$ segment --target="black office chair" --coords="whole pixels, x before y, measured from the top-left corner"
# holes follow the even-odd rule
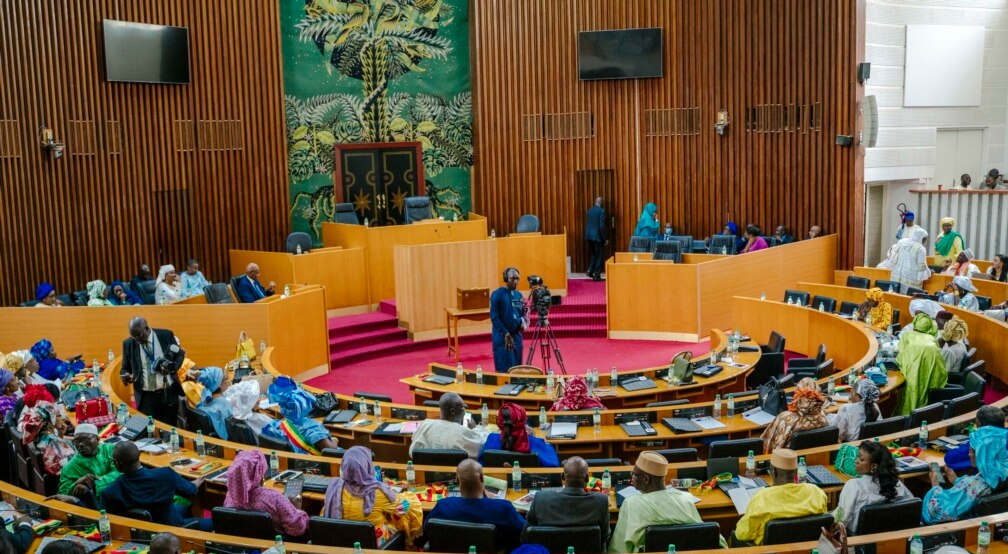
[[[533,453],[524,453],[495,449],[488,449],[483,452],[484,467],[501,467],[510,466],[514,461],[518,461],[521,468],[532,467],[539,467],[540,463],[537,455]]]
[[[144,304],[151,305],[155,304],[155,300],[156,280],[146,280],[138,283],[138,290],[136,291],[141,297],[144,303]]]
[[[515,230],[515,233],[532,233],[540,231],[540,220],[536,215],[530,214],[524,214],[518,218]]]
[[[740,471],[740,462],[738,457],[709,457],[706,466],[706,476],[704,480],[711,479],[716,476],[725,473],[729,473],[733,475],[738,475]]]
[[[917,429],[925,422],[929,422],[933,423],[941,420],[945,412],[945,404],[938,402],[914,409],[909,416],[907,422],[907,429]]]
[[[653,525],[645,528],[645,552],[659,552],[667,549],[668,545],[674,544],[677,552],[682,551],[716,549],[720,548],[720,526],[716,521],[696,524],[664,525]]]
[[[835,313],[846,315],[850,315],[850,314],[858,311],[861,305],[858,303],[846,301],[842,301],[840,305],[839,311]]]
[[[458,449],[413,448],[411,458],[414,464],[419,465],[446,466],[455,467],[462,461],[468,458],[468,453],[464,450]]]
[[[730,457],[735,458],[746,457],[750,449],[755,453],[762,453],[763,449],[763,441],[759,438],[741,438],[743,439],[720,440],[711,442],[709,446],[708,459]]]
[[[958,372],[949,371],[949,375],[948,382],[952,384],[963,384],[964,381],[967,375],[971,373],[976,373],[981,376],[986,375],[986,365],[985,360],[979,360],[975,362],[969,363],[968,358],[963,361],[961,366],[962,370]],[[975,355],[975,348],[973,348],[971,353]],[[969,351],[967,353],[967,358],[971,355]]]
[[[186,429],[193,432],[201,431],[204,436],[217,436],[212,423],[208,415],[200,410],[191,408],[186,404],[185,408],[186,414],[187,425]]]
[[[310,251],[313,245],[311,237],[308,233],[296,231],[291,233],[287,236],[286,243],[286,252],[294,255],[297,251],[297,247],[300,246],[302,254]]]
[[[361,391],[354,392],[354,397],[358,399],[363,398],[367,400],[382,402],[387,403],[393,402],[390,396],[378,393],[365,392]]]
[[[837,303],[835,299],[825,296],[815,295],[811,301],[810,307],[819,310],[821,305],[823,311],[830,313],[834,313],[836,308]]]
[[[410,224],[416,221],[433,218],[433,212],[429,197],[425,196],[414,196],[406,198],[404,211],[405,223]]]
[[[986,296],[974,295],[978,302],[978,307],[980,311],[985,311],[991,309],[992,301],[991,297]]]
[[[424,400],[422,404],[425,407],[433,407],[437,408],[441,405],[440,404],[438,400]]]
[[[834,445],[839,443],[839,429],[835,426],[828,426],[823,428],[800,431],[797,431],[792,435],[789,448],[793,450],[802,450],[821,446]]]
[[[294,452],[289,442],[285,440],[273,437],[267,434],[259,434],[257,438],[260,448],[264,449],[281,451],[286,452]]]
[[[752,373],[746,379],[746,386],[750,389],[755,389],[764,384],[771,378],[776,378],[784,374],[784,355],[786,340],[780,333],[772,331],[767,344],[759,346],[762,353]]]
[[[429,552],[468,553],[470,546],[475,546],[476,552],[494,554],[497,550],[495,540],[496,528],[493,524],[461,522],[436,518],[426,520],[424,527],[425,534],[429,541]]]
[[[543,545],[551,553],[558,553],[567,552],[568,547],[573,547],[575,552],[580,553],[582,552],[592,554],[603,552],[604,548],[601,542],[601,532],[598,526],[576,526],[566,527],[544,526],[527,526],[525,543]]]
[[[342,458],[347,450],[341,447],[337,447],[335,448],[323,448],[320,454],[327,457]]]
[[[888,280],[875,280],[874,286],[879,288],[886,292],[890,292],[899,293],[900,289],[900,284],[894,281]]]
[[[793,375],[795,380],[800,380],[806,377],[812,378],[816,380],[830,376],[835,372],[834,364],[834,360],[831,358],[826,360],[822,363],[815,367],[806,369],[804,368],[793,371],[789,368],[788,373],[789,375]]]
[[[867,278],[853,275],[847,276],[846,286],[849,287],[865,289],[869,289],[871,281]]]
[[[680,405],[689,403],[689,399],[676,399],[672,400],[653,402],[647,403],[644,407],[662,407]]]
[[[699,460],[697,449],[692,447],[687,448],[677,448],[656,450],[656,452],[666,458],[669,463],[692,462]]]
[[[979,409],[983,404],[983,399],[977,392],[972,392],[951,400],[947,403],[944,418],[947,419],[959,416]]]
[[[228,284],[230,285],[231,289],[234,293],[235,297],[240,304],[243,301],[238,296],[238,282],[246,276],[243,274],[240,275],[234,276],[230,278]]]
[[[60,481],[60,476],[50,474],[45,468],[44,462],[41,454],[34,444],[28,444],[27,449],[29,454],[33,488],[34,492],[45,497],[57,494]]]
[[[817,350],[816,356],[813,358],[793,358],[787,362],[788,373],[796,371],[806,371],[810,372],[815,370],[821,364],[826,361],[826,348],[825,344],[820,344]]]
[[[276,535],[272,521],[268,513],[256,511],[239,510],[234,508],[214,507],[211,514],[214,531],[219,534],[232,535],[267,540],[273,540]]]
[[[239,443],[251,446],[257,446],[258,442],[256,434],[252,429],[245,421],[231,417],[226,420],[225,425],[228,435],[228,440]]]
[[[653,258],[654,260],[663,261],[671,261],[677,263],[681,263],[681,243],[677,241],[665,240],[660,240],[655,242],[655,250]]]
[[[11,454],[14,466],[13,472],[17,480],[15,484],[21,488],[32,490],[33,482],[31,467],[31,457],[22,439],[22,433],[19,432],[16,425],[11,418],[7,420],[4,424],[11,446]]]
[[[208,304],[224,304],[235,303],[227,283],[213,283],[204,289],[204,295]]]
[[[776,519],[766,522],[763,545],[783,544],[796,542],[813,541],[817,540],[823,527],[830,527],[834,520],[832,513],[828,513],[795,518]]]
[[[1008,512],[1008,492],[1001,493],[979,498],[974,505],[974,517],[988,516]]]
[[[346,224],[359,225],[360,223],[352,203],[338,203],[335,205],[334,218],[334,222]]]
[[[862,440],[897,433],[906,429],[908,416],[893,416],[893,417],[877,420],[873,422],[867,422],[863,424],[858,439]],[[853,441],[853,438],[848,439]]]
[[[737,248],[736,237],[732,235],[713,235],[710,241],[709,253],[717,255],[726,254],[732,255],[737,253]]]
[[[377,549],[376,535],[374,525],[367,521],[357,521],[313,516],[309,518],[308,532],[312,544],[319,545],[352,548],[358,541],[363,549]],[[382,550],[404,550],[406,545],[402,533],[397,533],[382,545]],[[269,530],[273,529],[270,523]],[[215,519],[215,532],[217,532]]]
[[[810,296],[808,292],[792,290],[786,290],[783,301],[786,303],[795,303],[796,301],[802,306],[809,306]]]
[[[920,288],[914,287],[907,287],[905,294],[912,297],[919,295],[929,296],[926,290]]]
[[[33,307],[37,304],[40,303],[36,300],[28,300],[30,301],[26,301],[19,303],[19,307]]]
[[[626,465],[624,461],[618,458],[584,458],[585,461],[589,467],[616,467]]]
[[[654,246],[654,240],[647,237],[633,236],[630,240],[628,251],[632,253],[648,253],[653,252]]]
[[[896,531],[919,527],[922,507],[922,501],[919,497],[900,501],[872,504],[862,507],[859,513],[857,530],[852,530],[852,534],[863,535]]]
[[[669,240],[678,241],[680,244],[680,253],[691,253],[693,250],[693,245],[694,243],[692,235],[671,235]]]

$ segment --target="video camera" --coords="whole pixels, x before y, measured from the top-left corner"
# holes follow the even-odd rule
[[[531,290],[529,298],[531,308],[536,310],[540,321],[544,323],[548,322],[549,311],[551,306],[560,304],[560,297],[552,295],[549,289],[544,283],[542,277],[535,275],[529,275],[527,278]]]

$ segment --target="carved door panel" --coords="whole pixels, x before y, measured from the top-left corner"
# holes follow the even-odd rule
[[[407,197],[425,194],[422,165],[422,152],[420,143],[373,143],[337,145],[334,181],[336,202],[352,203],[355,211],[362,222],[366,219],[374,226],[403,224],[404,220],[405,201]]]

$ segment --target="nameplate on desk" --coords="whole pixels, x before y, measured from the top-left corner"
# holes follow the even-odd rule
[[[530,377],[526,377],[512,376],[509,381],[510,384],[517,385],[524,385],[528,389],[533,389],[538,386],[542,386],[545,382],[542,378]]]
[[[497,374],[493,373],[489,373],[484,372],[483,377],[483,385],[497,385],[498,381]],[[476,383],[476,373],[470,372],[465,375],[466,382],[471,383]]]
[[[735,399],[735,413],[744,412],[760,406],[758,395],[755,395],[751,397],[746,397],[741,400]]]
[[[218,458],[224,458],[224,449],[223,445],[216,444],[210,443],[205,443],[206,456]]]
[[[297,470],[309,475],[317,475],[327,477],[331,475],[329,463],[302,459],[290,458],[288,461],[288,469]]]
[[[432,374],[444,377],[451,377],[454,381],[456,370],[452,368],[437,366],[431,366],[431,372]]]
[[[631,485],[632,471],[610,471],[611,484],[613,488],[622,487]]]
[[[427,413],[425,410],[421,410],[406,408],[397,408],[393,407],[391,410],[391,414],[392,418],[410,421],[418,421],[426,419]]]
[[[712,407],[696,407],[692,408],[684,408],[674,409],[672,412],[673,417],[687,418],[689,419],[708,416],[712,416]]]
[[[614,415],[614,422],[617,424],[627,423],[633,421],[646,421],[652,423],[657,422],[657,412],[653,411],[647,412],[632,412],[618,413]]]
[[[581,415],[573,414],[556,414],[554,418],[554,422],[563,423],[574,423],[578,426],[593,426],[592,415],[590,414],[585,414]]]
[[[534,474],[523,470],[521,481],[523,486],[527,490],[536,490],[562,486],[562,475],[559,473],[552,473]],[[509,476],[508,481],[510,486],[511,481]]]

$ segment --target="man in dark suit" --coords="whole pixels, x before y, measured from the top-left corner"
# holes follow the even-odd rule
[[[172,331],[164,329],[151,329],[144,317],[133,317],[129,324],[130,337],[123,341],[123,358],[120,377],[125,385],[133,385],[137,409],[143,413],[169,425],[174,425],[177,419],[178,398],[183,392],[176,372],[185,360],[185,352],[179,347],[177,338]]]
[[[237,286],[236,295],[241,303],[252,303],[258,300],[274,294],[276,283],[271,281],[268,288],[264,288],[259,281],[260,270],[257,264],[253,263],[249,263],[246,269],[246,273],[244,277],[237,280]]]
[[[587,213],[585,232],[585,240],[587,241],[591,255],[591,259],[586,272],[589,277],[596,281],[601,280],[601,276],[603,249],[604,245],[608,242],[605,235],[605,221],[606,215],[603,206],[603,198],[597,197],[594,202],[594,204]]]
[[[584,490],[588,480],[588,466],[583,458],[575,456],[566,460],[563,465],[563,482],[564,488],[558,491],[544,490],[536,494],[530,506],[526,519],[526,524],[522,532],[522,542],[526,542],[528,526],[556,526],[567,527],[596,525],[601,530],[601,541],[598,552],[605,552],[609,535],[609,498],[605,495],[593,492],[589,493]]]

